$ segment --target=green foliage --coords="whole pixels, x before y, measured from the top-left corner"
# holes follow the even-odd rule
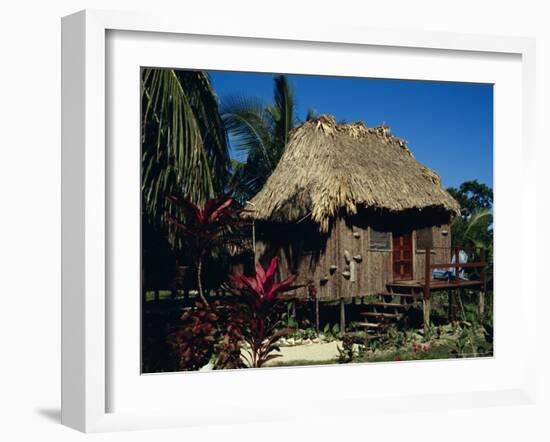
[[[142,163],[142,197],[145,214],[154,225],[165,226],[169,216],[178,216],[177,208],[166,205],[166,197],[170,195],[182,196],[195,203],[201,203],[223,191],[228,179],[229,165],[229,155],[227,139],[222,120],[219,114],[217,99],[207,74],[199,71],[188,71],[169,69],[156,69],[148,68],[142,70],[142,119],[141,123]]]
[[[475,209],[467,218],[459,217],[455,218],[451,226],[453,246],[465,247],[473,249],[483,247],[488,248],[492,245],[493,235],[493,215],[491,210],[487,209]]]
[[[492,350],[492,343],[489,345],[479,338],[485,334],[484,328],[477,324],[462,323],[462,324],[457,325],[456,330],[457,337],[453,342],[454,346],[453,353],[457,358],[472,357],[476,357],[487,354],[490,347]]]
[[[342,338],[342,347],[338,346],[337,350],[339,354],[338,359],[338,363],[350,363],[355,359],[363,357],[366,353],[366,346],[365,337],[359,334],[351,333],[345,333]]]
[[[286,309],[282,315],[281,320],[286,326],[289,329],[296,329],[298,328],[298,324],[294,315],[293,307],[292,303],[287,303],[286,305]]]
[[[473,213],[475,211],[479,209],[491,209],[493,204],[493,190],[486,185],[475,180],[462,183],[458,189],[454,188],[448,188],[447,191],[457,200],[461,207],[461,216],[465,219],[469,218]]]
[[[374,342],[370,344],[365,352],[355,351],[351,362],[376,362],[443,359],[488,356],[492,355],[492,343],[481,325],[462,322],[449,326],[439,326],[434,328],[434,337],[428,341],[413,333],[409,334],[403,332],[395,331],[394,336],[390,340]]]
[[[309,327],[305,328],[301,328],[291,327],[286,329],[289,333],[288,338],[293,338],[296,344],[303,340],[314,340],[319,338],[319,337],[315,328]],[[283,323],[287,321],[283,319]]]
[[[405,332],[397,329],[395,325],[392,324],[387,328],[385,342],[388,346],[399,347],[404,346],[407,341],[407,336]]]
[[[492,211],[493,197],[492,189],[485,185],[475,180],[462,183],[459,189],[451,188],[447,189],[451,194],[461,205],[461,215],[455,218],[451,226],[452,240],[453,247],[462,247],[468,251],[470,261],[476,261],[480,259],[480,250],[482,247],[485,251],[485,257],[487,264],[486,274],[488,284],[491,285],[493,276],[493,215]],[[473,269],[468,272],[475,277],[479,277],[480,269]]]
[[[438,332],[438,328],[433,325],[431,323],[425,327],[423,335],[424,339],[425,342],[429,342],[435,338]]]
[[[229,184],[237,199],[244,203],[257,193],[262,187],[277,165],[286,145],[290,131],[298,122],[296,114],[293,90],[286,76],[277,76],[274,80],[274,96],[272,104],[266,104],[258,99],[246,97],[230,97],[224,98],[221,110],[223,121],[235,147],[246,157],[245,162],[233,161],[232,166],[233,174]]]

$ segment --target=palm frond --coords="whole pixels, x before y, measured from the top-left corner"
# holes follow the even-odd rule
[[[215,93],[209,77],[207,73],[200,71],[176,71],[184,90],[186,90],[202,135],[204,147],[208,157],[210,167],[213,173],[214,186],[217,194],[226,183],[229,172],[229,149],[226,132],[224,126],[219,110],[218,98]]]
[[[487,209],[476,209],[470,216],[467,222],[467,226],[464,233],[466,236],[470,236],[478,229],[482,228],[483,230],[487,230],[487,226],[491,224],[493,215],[491,210]]]
[[[171,195],[181,195],[194,202],[199,203],[213,197],[223,189],[228,178],[229,168],[228,144],[218,108],[217,100],[207,75],[201,72],[146,68],[142,73],[142,195],[145,212],[157,225],[166,225],[168,217],[177,214],[166,203],[166,196]]]
[[[239,194],[238,199],[246,201],[259,192],[276,167],[287,143],[289,133],[297,123],[293,89],[285,76],[276,76],[274,80],[274,98],[272,104],[267,105],[258,99],[242,97],[229,97],[223,99],[222,112],[222,117],[235,149],[245,154],[245,161],[233,167],[233,172],[231,182],[232,189]]]
[[[268,164],[273,167],[271,127],[272,123],[269,114],[265,112],[266,106],[259,100],[254,98],[240,97],[229,97],[224,99],[221,109],[222,118],[227,131],[232,138],[233,144],[236,150],[243,152],[247,157],[253,155],[260,157]]]
[[[294,93],[287,76],[281,75],[274,78],[274,106],[277,116],[274,120],[275,124],[274,131],[274,137],[276,141],[277,151],[279,159],[288,141],[289,132],[297,123]]]

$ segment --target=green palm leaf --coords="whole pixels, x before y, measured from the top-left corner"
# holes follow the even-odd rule
[[[183,196],[196,203],[200,203],[222,191],[229,177],[229,157],[227,141],[223,123],[219,114],[217,100],[207,74],[197,71],[179,71],[171,69],[157,69],[147,68],[142,71],[142,185],[143,205],[146,213],[155,224],[166,225],[167,217],[176,215],[166,202],[166,196],[177,195]]]
[[[488,209],[475,209],[468,219],[466,228],[465,233],[466,236],[470,236],[475,235],[476,231],[480,229],[486,230],[487,225],[492,223],[492,211]]]
[[[294,95],[290,84],[285,76],[276,76],[274,80],[274,100],[272,104],[268,105],[257,99],[245,97],[232,97],[224,98],[221,110],[226,129],[231,138],[236,150],[242,153],[246,161],[234,164],[231,182],[231,188],[236,194],[236,198],[242,202],[248,200],[261,189],[278,164],[288,140],[289,132],[297,123]]]

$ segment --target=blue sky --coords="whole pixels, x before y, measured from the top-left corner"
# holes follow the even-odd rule
[[[385,123],[389,125],[393,134],[406,140],[416,159],[439,173],[445,186],[457,187],[464,181],[475,179],[493,188],[493,85],[481,84],[333,77],[288,75],[294,88],[299,119],[304,119],[308,109],[315,109],[318,114],[331,113],[338,120],[352,121],[363,120],[370,127]],[[209,72],[214,88],[221,100],[228,96],[254,96],[271,103],[273,95],[273,75],[230,72]]]

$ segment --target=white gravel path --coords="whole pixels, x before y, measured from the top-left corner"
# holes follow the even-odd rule
[[[290,362],[302,360],[313,361],[325,361],[330,359],[334,359],[338,357],[338,352],[337,347],[342,345],[342,341],[334,341],[326,343],[319,343],[305,344],[293,346],[282,346],[280,351],[281,357],[275,358],[265,365],[278,365]]]

